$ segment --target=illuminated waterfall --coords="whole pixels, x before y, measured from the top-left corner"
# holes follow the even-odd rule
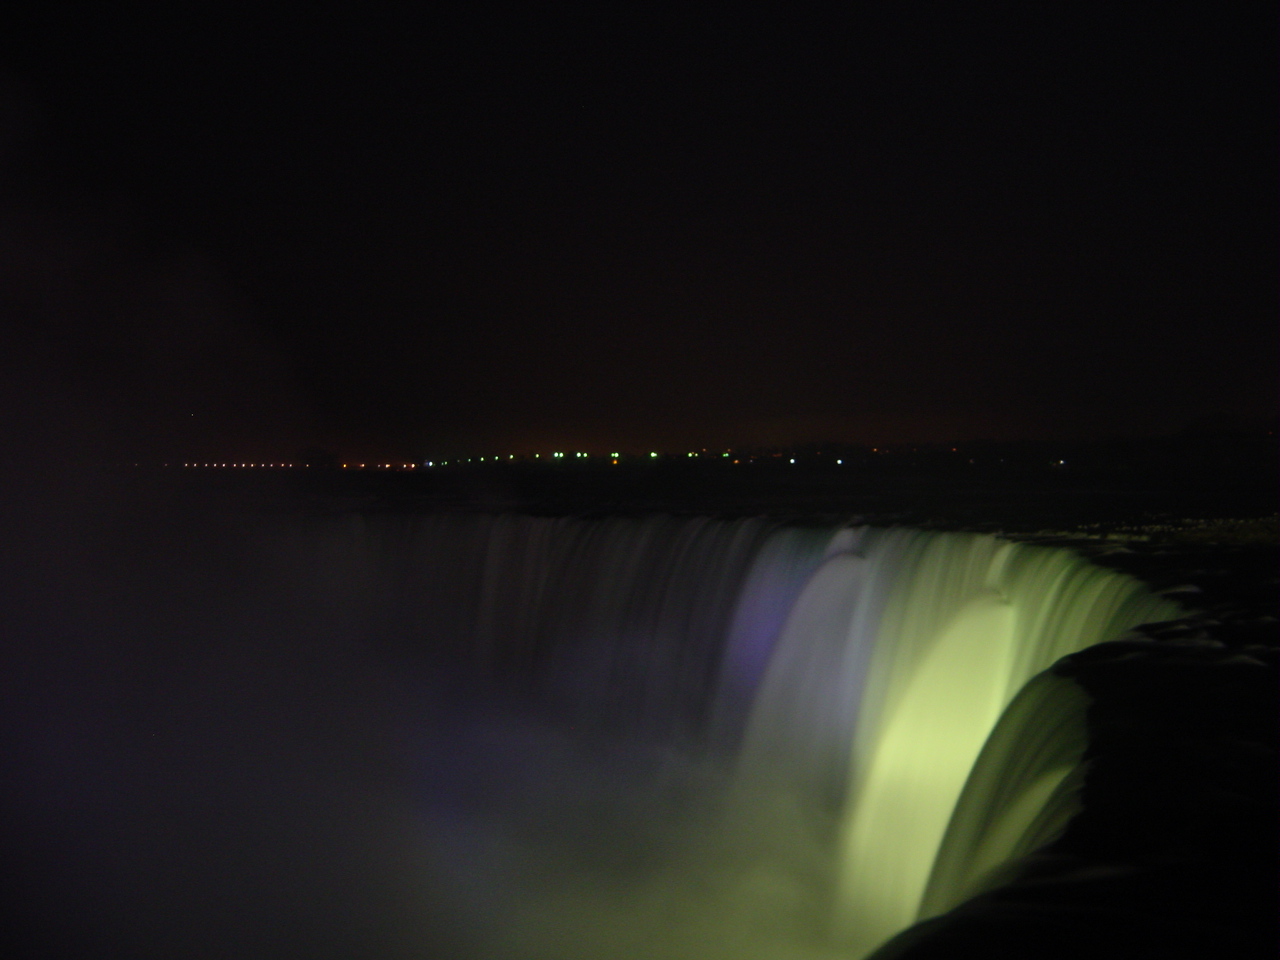
[[[1040,682],[1005,727],[999,765],[1020,749],[1043,755],[1031,738],[1047,736],[1055,761],[1014,798],[1002,797],[990,782],[975,781],[948,844],[946,862],[934,867],[962,790],[996,721],[1031,678],[1067,653],[1119,635],[1136,624],[1175,616],[1178,610],[1127,577],[1098,568],[1066,550],[1024,545],[973,534],[866,529],[835,531],[823,546],[824,556],[794,601],[753,702],[739,761],[746,779],[786,780],[821,806],[837,803],[841,809],[832,917],[836,938],[862,954],[915,921],[954,906],[959,892],[977,893],[981,876],[1024,852],[1024,834],[1077,760],[1083,745],[1081,696],[1071,684]],[[1051,687],[1057,700],[1077,704],[1074,711],[1045,712],[1043,690]],[[981,830],[987,802],[1001,804],[1005,814]],[[1049,728],[1025,721],[1028,714],[1056,719]],[[727,658],[733,663],[736,638],[731,638]],[[743,606],[758,602],[744,591]]]
[[[830,918],[825,935],[842,954],[861,957],[910,924],[949,909],[1003,878],[1010,863],[1051,839],[1070,817],[1083,738],[1084,695],[1070,682],[1039,674],[1065,654],[1121,635],[1138,624],[1176,617],[1181,611],[1127,576],[1097,567],[1067,549],[1017,543],[985,535],[900,529],[789,527],[761,520],[727,522],[662,518],[593,521],[507,517],[419,518],[413,531],[374,521],[364,533],[401,559],[392,603],[420,609],[436,649],[454,649],[494,676],[515,677],[573,718],[681,737],[733,755],[740,798],[758,790],[789,789],[828,828]]]
[[[1057,837],[1078,810],[1076,794],[1081,785],[1081,758],[1088,741],[1084,715],[1090,701],[1077,684],[1046,671],[1031,680],[1007,707],[971,769],[934,862],[932,874],[918,915],[922,918],[937,915],[1011,877],[1007,873],[1022,858]]]

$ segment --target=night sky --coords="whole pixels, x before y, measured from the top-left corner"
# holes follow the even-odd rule
[[[1276,20],[1270,5],[1187,3],[1084,4],[878,4],[832,17],[748,10],[672,15],[643,4],[466,5],[463,12],[329,13],[265,6],[244,15],[194,14],[177,4],[138,14],[48,6],[0,28],[0,301],[6,327],[5,396],[21,442],[82,446],[96,454],[174,459],[286,459],[311,446],[353,457],[405,459],[563,449],[631,451],[841,441],[876,443],[1147,434],[1274,417],[1276,381]]]

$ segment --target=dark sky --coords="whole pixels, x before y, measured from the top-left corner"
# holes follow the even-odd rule
[[[45,7],[0,29],[0,307],[14,330],[6,389],[33,434],[172,458],[286,458],[310,443],[362,458],[567,449],[675,449],[830,439],[875,442],[1167,432],[1206,420],[1274,416],[1276,377],[1276,19],[1269,5],[1206,3],[877,5],[832,17],[756,12],[668,15],[652,5],[465,5],[463,13],[327,14],[265,6],[245,16],[192,14],[177,4],[140,14]]]

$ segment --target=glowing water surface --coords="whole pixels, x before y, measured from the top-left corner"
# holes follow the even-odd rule
[[[381,555],[394,545],[400,579],[392,603],[419,611],[436,648],[450,647],[494,675],[518,679],[559,721],[493,720],[479,741],[439,748],[437,767],[466,761],[489,770],[471,801],[454,803],[438,785],[427,800],[431,885],[476,955],[547,957],[858,957],[915,921],[953,907],[1000,877],[1010,861],[1052,838],[1072,813],[1073,772],[1083,746],[1083,695],[1067,681],[1034,677],[1065,654],[1179,612],[1128,577],[1093,566],[1068,550],[1009,542],[985,535],[872,528],[799,529],[759,521],[430,518],[411,528],[369,527],[356,535]]]

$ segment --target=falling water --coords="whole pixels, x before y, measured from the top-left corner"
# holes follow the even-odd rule
[[[755,521],[612,520],[595,522],[507,517],[423,520],[406,545],[416,555],[400,600],[422,603],[436,643],[446,636],[491,671],[521,676],[574,720],[647,731],[733,753],[735,811],[783,791],[828,847],[826,938],[849,955],[864,955],[898,931],[977,892],[1034,841],[1046,842],[1071,814],[1071,774],[1083,747],[1083,694],[1064,681],[1028,683],[1061,656],[1178,612],[1126,576],[1094,566],[1068,550],[1021,544],[977,534],[870,528],[803,529]],[[1020,691],[981,767],[974,770],[984,743]]]
[[[1130,578],[1092,565],[1068,550],[962,533],[663,517],[592,519],[468,515],[354,516],[250,523],[210,534],[172,563],[167,552],[130,574],[113,563],[76,572],[100,603],[41,608],[50,652],[13,706],[30,760],[13,816],[47,887],[30,895],[50,916],[75,915],[79,924],[47,924],[40,935],[117,943],[132,956],[262,955],[644,960],[846,960],[1010,877],[1018,859],[1053,838],[1073,813],[1086,702],[1075,684],[1043,671],[1061,656],[1179,612]]]
[[[921,902],[959,795],[992,728],[1014,696],[1035,675],[1067,653],[1116,636],[1132,625],[1173,615],[1174,608],[1129,579],[1091,565],[1070,552],[1016,544],[981,535],[903,530],[869,530],[828,560],[810,582],[780,640],[756,706],[747,751],[756,739],[774,745],[770,753],[817,760],[820,773],[844,778],[833,920],[837,938],[863,953],[927,913]],[[785,730],[786,704],[801,704],[809,722]],[[802,657],[812,664],[826,650],[833,651],[804,677],[792,665]],[[944,888],[930,902],[951,904]],[[779,735],[791,741],[780,749]],[[811,621],[814,607],[824,613]]]

